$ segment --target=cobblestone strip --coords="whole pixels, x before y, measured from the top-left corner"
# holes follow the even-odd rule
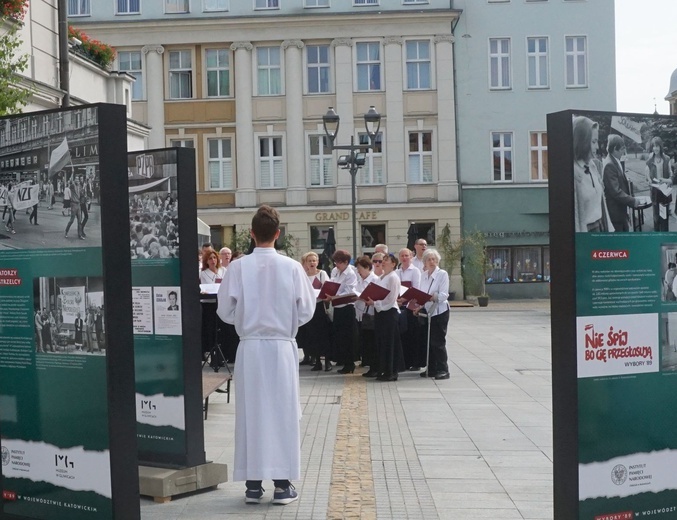
[[[357,519],[376,520],[376,506],[372,471],[368,405],[366,380],[358,375],[345,377],[345,384],[342,396],[336,435],[328,511],[326,518],[330,520],[349,519]]]
[[[389,383],[368,384],[368,393],[370,406],[369,421],[371,436],[372,456],[372,473],[375,484],[376,502],[378,518],[386,519],[438,520],[439,516],[431,492],[425,479],[415,446],[407,422],[405,413],[400,401],[397,384]]]

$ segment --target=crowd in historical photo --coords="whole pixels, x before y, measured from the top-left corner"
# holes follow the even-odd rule
[[[130,214],[130,252],[133,259],[140,258],[171,258],[178,257],[179,250],[178,207],[176,197],[167,192],[157,192],[153,193],[136,193],[130,196],[129,204]]]

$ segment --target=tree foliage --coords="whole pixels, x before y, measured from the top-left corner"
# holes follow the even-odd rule
[[[3,17],[0,30],[4,32],[0,38],[0,116],[20,113],[23,107],[27,104],[31,94],[30,90],[21,85],[21,73],[27,69],[29,57],[27,54],[20,54],[19,50],[22,42],[18,34],[20,24],[15,21],[10,21]]]
[[[296,258],[298,243],[297,239],[292,234],[286,234],[278,239],[275,244],[275,249],[284,252],[285,255],[291,258]],[[238,230],[233,236],[233,239],[231,245],[231,250],[246,253],[250,247],[251,241],[250,228]]]

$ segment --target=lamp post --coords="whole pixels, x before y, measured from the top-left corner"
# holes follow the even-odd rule
[[[339,145],[335,144],[340,122],[340,118],[333,107],[329,107],[327,112],[323,117],[323,126],[329,145],[330,150],[347,150],[349,154],[339,156],[337,163],[342,169],[347,169],[351,176],[353,247],[353,262],[357,256],[357,228],[356,205],[356,176],[360,168],[365,164],[366,152],[373,148],[380,128],[381,116],[376,110],[374,106],[370,106],[369,110],[364,116],[365,128],[369,137],[369,144],[355,144],[354,135],[351,135],[350,145]]]

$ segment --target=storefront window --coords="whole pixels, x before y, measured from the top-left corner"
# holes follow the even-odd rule
[[[510,248],[487,248],[487,257],[491,267],[487,272],[487,283],[502,282],[510,282],[511,266],[510,262],[511,258],[510,252]]]
[[[372,250],[378,244],[386,244],[386,228],[385,224],[370,224],[368,225],[361,225],[361,242],[362,248]]]
[[[310,227],[311,245],[311,249],[316,250],[324,250],[329,231],[335,226],[329,225],[311,225]]]
[[[486,279],[486,283],[518,283],[550,281],[550,251],[548,246],[530,246],[526,247],[487,247],[488,262]]]
[[[436,235],[435,230],[435,223],[427,222],[416,222],[416,240],[421,239],[425,239],[428,247],[434,247]]]
[[[541,251],[540,247],[525,247],[514,249],[513,272],[513,280],[519,282],[542,281],[541,266]]]

